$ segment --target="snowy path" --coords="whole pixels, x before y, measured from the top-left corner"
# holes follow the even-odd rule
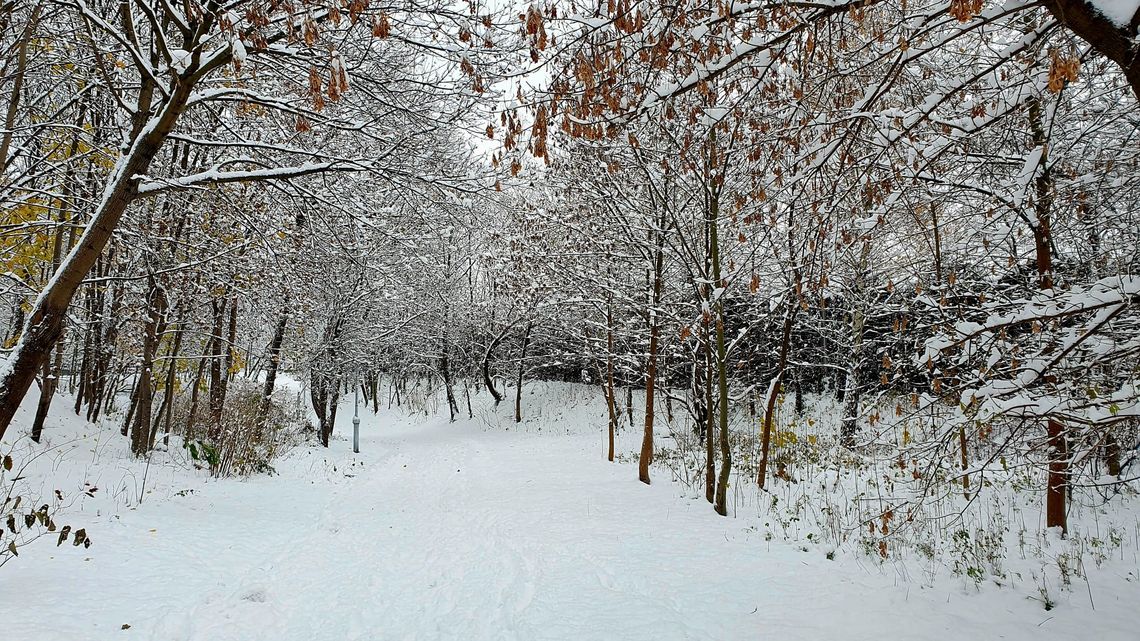
[[[806,552],[784,543],[766,542],[741,519],[718,519],[703,501],[680,497],[668,481],[647,487],[635,481],[633,467],[606,463],[597,453],[597,436],[485,431],[475,424],[393,424],[392,418],[368,419],[359,457],[340,439],[328,453],[309,453],[292,460],[305,462],[277,477],[206,483],[187,496],[149,502],[89,527],[98,544],[90,550],[45,547],[36,563],[17,562],[0,571],[0,620],[5,638],[51,640],[153,639],[166,641],[452,639],[878,639],[1123,638],[1119,621],[1092,635],[1087,616],[1051,615],[1011,590],[972,594],[953,581],[929,590],[897,579],[891,567],[848,557],[828,562],[819,548]],[[1098,594],[1098,606],[1114,613],[1113,595]]]

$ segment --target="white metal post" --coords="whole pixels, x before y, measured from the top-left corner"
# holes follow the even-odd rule
[[[354,390],[354,408],[353,429],[353,449],[354,453],[359,453],[359,428],[360,424],[359,411],[359,382],[358,380]]]

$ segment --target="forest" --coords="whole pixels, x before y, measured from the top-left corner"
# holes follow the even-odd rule
[[[20,639],[549,639],[945,638],[1135,639],[1140,574],[1140,0],[226,0],[5,0],[0,12],[0,622]]]

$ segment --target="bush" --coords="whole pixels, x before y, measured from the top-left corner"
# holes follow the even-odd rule
[[[280,391],[274,394],[264,415],[261,412],[262,401],[260,385],[253,381],[238,379],[230,383],[220,425],[216,437],[212,439],[207,435],[210,418],[205,405],[200,405],[189,432],[183,431],[183,444],[194,461],[217,477],[273,473],[272,461],[299,442],[306,423],[305,407],[299,397]],[[183,393],[177,402],[175,425],[189,425],[189,396]]]

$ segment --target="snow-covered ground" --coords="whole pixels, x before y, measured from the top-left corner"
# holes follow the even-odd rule
[[[302,445],[274,464],[278,475],[216,480],[190,468],[182,449],[156,454],[150,465],[130,459],[116,423],[84,425],[60,403],[40,447],[18,439],[30,421],[32,404],[25,404],[13,431],[14,457],[45,452],[27,471],[32,488],[63,491],[69,503],[58,519],[85,528],[95,543],[88,549],[41,538],[0,570],[0,628],[4,639],[68,640],[151,639],[163,641],[453,639],[838,639],[1058,639],[1135,640],[1140,634],[1135,612],[1140,596],[1135,546],[1124,545],[1117,560],[1069,589],[1049,594],[1057,605],[1049,612],[1025,590],[968,583],[948,576],[929,583],[908,576],[896,565],[841,548],[830,560],[825,546],[770,537],[755,517],[722,518],[658,468],[653,486],[637,483],[634,465],[604,461],[599,405],[583,387],[560,395],[542,387],[523,398],[528,421],[515,426],[510,401],[493,410],[478,396],[476,419],[456,421],[386,410],[363,414],[360,455],[351,453],[351,398],[345,405],[330,449]],[[621,435],[621,451],[634,452],[639,435],[627,428]],[[99,487],[92,497],[80,492],[86,482]]]

